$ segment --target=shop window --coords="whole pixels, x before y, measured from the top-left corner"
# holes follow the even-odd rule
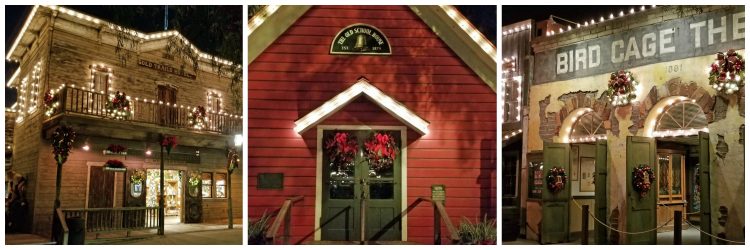
[[[684,188],[685,156],[681,154],[665,153],[658,153],[658,174],[657,183],[660,202],[667,203],[682,202],[684,200]]]
[[[213,178],[212,180],[213,175],[212,173],[208,173],[204,172],[201,176],[202,182],[202,197],[205,198],[211,198],[212,196],[212,188]]]
[[[227,177],[225,173],[216,173],[215,176],[215,198],[226,198],[226,191],[227,193],[226,186],[226,179]]]
[[[542,199],[542,192],[545,187],[545,181],[543,171],[543,165],[542,161],[533,161],[529,160],[529,184],[528,199]]]
[[[517,197],[518,183],[518,173],[519,159],[518,154],[503,154],[502,175],[502,198],[513,198]]]

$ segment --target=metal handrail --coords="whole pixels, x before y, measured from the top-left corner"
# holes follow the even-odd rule
[[[59,220],[63,235],[62,240],[62,245],[68,245],[69,233],[69,229],[63,213],[61,208],[57,208],[55,211],[56,216],[58,220]]]
[[[276,216],[272,224],[266,234],[266,238],[271,239],[271,242],[275,243],[279,228],[283,221],[284,225],[284,244],[289,244],[290,233],[291,213],[291,209],[293,204],[303,199],[305,196],[294,196],[296,197],[287,198],[284,202]]]
[[[416,202],[426,201],[432,203],[434,210],[434,227],[435,225],[434,234],[434,244],[441,244],[441,236],[440,224],[441,219],[444,222],[449,234],[448,238],[452,241],[456,242],[460,240],[458,233],[446,211],[444,204],[440,202],[435,201],[429,198],[419,197]]]

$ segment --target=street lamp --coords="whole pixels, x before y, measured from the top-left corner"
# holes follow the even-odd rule
[[[228,210],[227,208],[228,216],[228,228],[231,229],[233,228],[232,198],[231,185],[231,175],[236,168],[240,167],[240,156],[238,151],[241,151],[244,139],[242,134],[235,134],[233,140],[234,144],[234,148],[227,146],[227,158],[228,162],[227,167],[227,200]]]

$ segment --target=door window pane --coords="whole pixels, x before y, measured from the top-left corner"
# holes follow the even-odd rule
[[[226,198],[226,174],[222,173],[217,173],[215,176],[215,197],[218,198]]]
[[[329,182],[329,195],[330,199],[354,199],[354,182],[353,178],[339,178],[337,179],[331,179]]]
[[[658,160],[659,168],[658,166],[659,180],[659,195],[669,195],[669,169],[670,155],[666,154],[658,154]]]
[[[369,186],[370,195],[369,199],[393,199],[394,197],[394,183],[392,182],[379,182],[377,183],[371,183]]]
[[[682,163],[681,161],[682,159],[681,155],[675,154],[673,154],[672,157],[672,194],[681,194],[681,167]]]

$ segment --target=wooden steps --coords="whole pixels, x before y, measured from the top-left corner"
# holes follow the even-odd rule
[[[42,236],[33,234],[5,234],[5,241],[6,245],[55,245],[57,242],[52,241],[47,237]]]

